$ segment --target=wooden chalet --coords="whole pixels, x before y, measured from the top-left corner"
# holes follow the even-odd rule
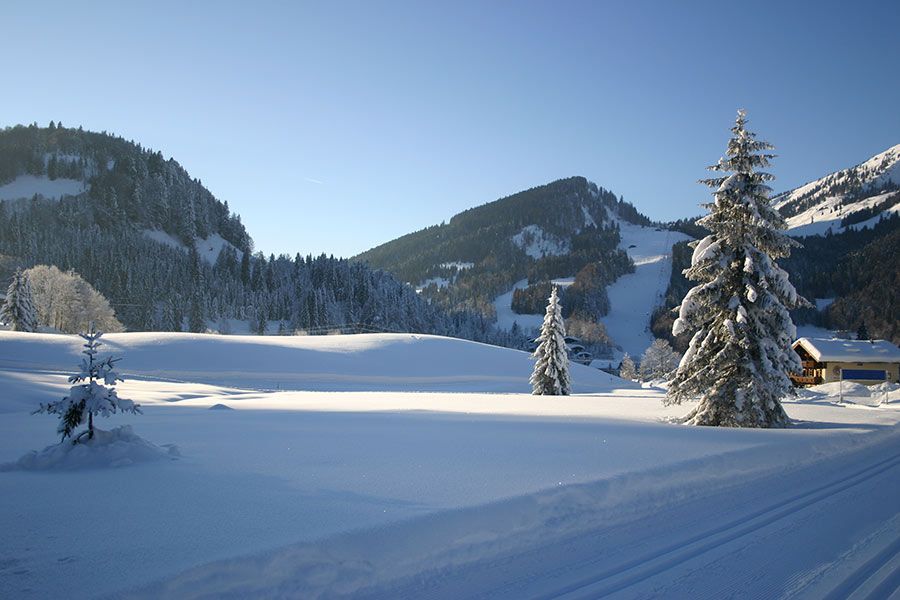
[[[801,373],[791,374],[791,378],[797,386],[815,385],[842,380],[871,385],[886,382],[900,382],[900,349],[890,342],[883,340],[856,340],[807,338],[803,337],[794,342],[793,349],[800,357],[803,369]]]

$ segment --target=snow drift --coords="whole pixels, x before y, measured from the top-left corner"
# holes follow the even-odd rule
[[[0,464],[0,471],[11,471],[16,470],[31,471],[72,470],[90,468],[121,467],[137,463],[177,458],[180,454],[176,446],[170,445],[163,447],[157,446],[135,434],[130,426],[125,425],[108,431],[96,429],[93,439],[82,438],[78,443],[68,440],[49,446],[42,450],[29,452],[13,463]]]

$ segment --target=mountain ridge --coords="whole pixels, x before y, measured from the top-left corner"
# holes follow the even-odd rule
[[[786,219],[790,234],[794,236],[822,235],[829,231],[836,234],[849,227],[872,222],[883,214],[900,212],[900,144],[897,144],[852,167],[838,170],[793,189],[775,195],[771,201]]]
[[[426,228],[381,244],[353,258],[375,268],[387,270],[414,286],[429,300],[451,310],[462,309],[475,310],[492,319],[497,315],[493,300],[512,289],[524,278],[534,285],[561,277],[572,277],[590,263],[600,263],[601,268],[594,273],[592,286],[601,287],[633,268],[627,256],[619,247],[618,218],[649,224],[648,219],[613,193],[578,175],[527,189],[460,212],[444,223]]]

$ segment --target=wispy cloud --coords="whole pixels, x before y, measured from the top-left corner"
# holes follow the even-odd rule
[[[310,183],[311,183],[319,185],[323,185],[324,183],[323,181],[313,178],[308,177],[304,177],[304,180]]]

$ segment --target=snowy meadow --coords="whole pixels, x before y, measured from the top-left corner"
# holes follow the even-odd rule
[[[82,342],[74,336],[1,332],[2,432],[0,439],[0,511],[4,541],[0,563],[0,594],[4,597],[367,597],[556,596],[581,590],[589,597],[675,595],[695,591],[700,571],[704,589],[718,590],[768,569],[774,526],[796,529],[811,518],[823,524],[781,542],[816,544],[815,536],[826,536],[828,548],[789,556],[771,579],[777,595],[807,595],[837,588],[847,577],[822,567],[852,549],[849,565],[865,564],[896,540],[900,520],[890,499],[899,492],[890,468],[900,459],[900,392],[847,388],[843,405],[830,388],[808,391],[784,405],[795,426],[786,430],[750,430],[689,427],[672,422],[691,406],[662,407],[662,390],[641,387],[588,367],[572,365],[573,396],[531,397],[528,379],[532,364],[527,353],[424,334],[270,338],[151,333],[109,334],[102,349],[122,357],[119,396],[141,403],[144,415],[118,415],[95,422],[102,431],[128,424],[136,435],[166,452],[124,455],[112,462],[35,471],[15,464],[24,454],[57,443],[53,417],[30,414],[39,404],[63,397]],[[724,531],[742,535],[739,546],[718,543]],[[865,579],[873,589],[889,579],[889,572]],[[743,566],[733,580],[724,577],[738,561]],[[771,523],[754,528],[759,511]]]

